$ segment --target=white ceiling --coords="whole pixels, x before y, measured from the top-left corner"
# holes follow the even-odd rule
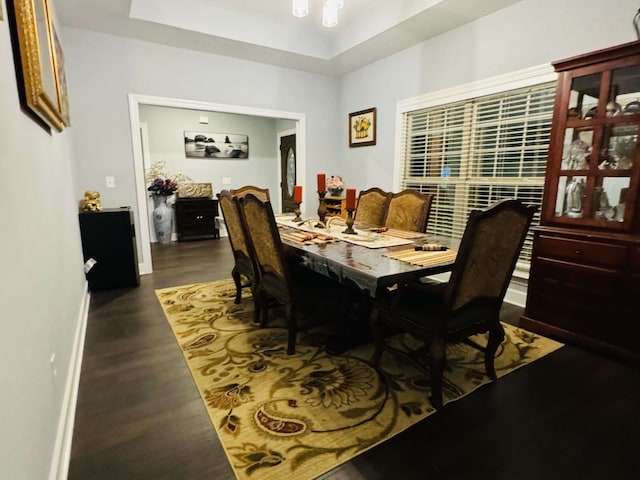
[[[55,0],[58,21],[67,26],[149,41],[328,75],[341,75],[358,69],[368,64],[512,4],[521,0],[345,0],[345,7],[339,11],[338,27],[326,28],[321,25],[323,0],[309,0],[310,14],[303,18],[294,17],[291,12],[291,0]]]

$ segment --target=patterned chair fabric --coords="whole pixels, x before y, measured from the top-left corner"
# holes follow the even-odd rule
[[[256,291],[260,304],[266,309],[268,305],[274,301],[284,305],[288,331],[288,341],[287,354],[295,354],[295,348],[297,329],[296,310],[294,306],[294,298],[290,284],[290,275],[278,229],[270,202],[264,202],[252,193],[247,193],[240,201],[242,214],[246,227],[247,234],[250,239],[260,278]],[[266,317],[266,311],[261,314]]]
[[[219,204],[225,223],[227,229],[229,242],[234,256],[235,264],[232,270],[232,277],[236,286],[236,294],[235,303],[239,304],[241,300],[243,287],[249,287],[254,295],[254,303],[256,299],[255,290],[259,277],[256,265],[252,256],[248,236],[247,236],[241,215],[239,202],[229,191],[223,190],[218,196]],[[255,313],[254,322],[259,320],[261,310],[259,305],[255,305],[254,315]],[[248,283],[242,284],[242,275],[246,278]]]
[[[269,189],[257,187],[252,185],[248,185],[239,188],[230,190],[231,195],[240,198],[242,198],[250,192],[263,202],[270,201],[270,196]]]
[[[499,321],[500,309],[527,232],[537,208],[526,206],[517,200],[510,199],[498,202],[486,210],[475,210],[471,212],[458,252],[449,281],[440,285],[414,283],[402,285],[396,290],[376,300],[376,307],[372,324],[376,342],[373,363],[378,364],[383,351],[388,351],[408,361],[413,361],[420,368],[429,370],[431,381],[431,402],[437,408],[442,407],[442,377],[445,361],[445,343],[462,341],[484,352],[485,371],[492,380],[496,380],[494,356],[504,337],[504,331]],[[415,352],[407,352],[394,348],[385,342],[383,322],[397,327],[424,341],[429,358],[425,360]],[[489,333],[487,344],[483,346],[469,340],[470,335]]]
[[[388,228],[411,231],[422,232],[426,231],[432,200],[432,195],[422,193],[411,189],[407,189],[398,193],[394,193],[391,198],[388,207],[384,224]]]
[[[382,226],[384,221],[391,196],[391,192],[386,192],[376,187],[360,192],[354,219],[354,222],[376,226]]]

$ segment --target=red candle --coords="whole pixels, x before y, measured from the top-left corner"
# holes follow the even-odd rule
[[[326,175],[324,174],[317,174],[317,184],[318,192],[325,192],[326,190]]]
[[[302,186],[298,185],[295,185],[294,188],[294,193],[293,198],[294,196],[294,202],[298,203],[302,203]]]
[[[349,209],[355,209],[356,194],[356,190],[353,188],[347,188],[346,191],[346,208]]]

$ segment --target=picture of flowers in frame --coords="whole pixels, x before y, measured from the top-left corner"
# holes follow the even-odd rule
[[[56,64],[56,53],[61,54],[61,47],[53,45],[52,26],[51,16],[47,0],[12,0],[8,14],[12,16],[15,23],[20,56],[19,63],[21,67],[22,80],[24,84],[24,101],[29,108],[48,125],[61,132],[64,128],[65,123],[60,100],[60,87],[58,83],[63,77],[61,63]]]
[[[370,108],[368,109],[355,112],[349,114],[349,146],[354,147],[369,146],[376,145],[376,116],[377,108]]]

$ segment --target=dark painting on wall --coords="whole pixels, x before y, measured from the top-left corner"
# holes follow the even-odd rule
[[[202,132],[184,131],[185,154],[187,158],[222,159],[247,159],[249,151],[248,148],[248,136],[243,134]]]

